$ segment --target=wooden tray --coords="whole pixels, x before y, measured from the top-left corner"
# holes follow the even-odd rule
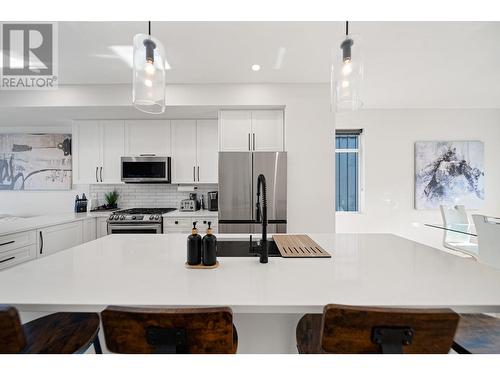
[[[201,263],[202,264],[194,265],[189,265],[186,261],[185,266],[185,267],[189,269],[214,269],[219,267],[219,262],[217,261],[215,262],[217,263],[211,266],[206,266]]]
[[[332,256],[327,252],[307,235],[273,235],[273,238],[283,258],[329,258]]]

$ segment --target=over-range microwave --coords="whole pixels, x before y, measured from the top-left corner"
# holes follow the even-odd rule
[[[121,180],[126,183],[171,183],[171,157],[149,156],[139,156],[137,157],[121,157]]]

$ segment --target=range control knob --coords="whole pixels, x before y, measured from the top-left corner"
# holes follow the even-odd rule
[[[132,220],[135,220],[136,218],[136,216],[132,216]]]
[[[125,218],[124,214],[123,216],[122,214],[120,217],[120,220],[124,220]]]
[[[154,219],[154,215],[151,215],[149,218],[149,220],[153,220]]]
[[[155,217],[155,220],[159,220],[160,218],[160,216],[159,215],[155,215],[154,219]]]

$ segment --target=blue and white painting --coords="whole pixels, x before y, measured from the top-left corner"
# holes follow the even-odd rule
[[[0,190],[67,190],[71,188],[72,173],[71,134],[0,134]]]
[[[415,170],[416,174],[415,191],[415,203],[416,209],[437,209],[441,205],[464,205],[468,209],[480,209],[484,200],[484,143],[479,141],[424,141],[415,143]]]

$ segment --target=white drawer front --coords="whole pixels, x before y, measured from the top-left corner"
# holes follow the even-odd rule
[[[164,218],[164,223],[163,221],[164,228],[168,230],[168,231],[175,230],[184,230],[188,229],[188,230],[192,228],[193,219],[184,217],[182,218]]]
[[[17,233],[0,237],[0,255],[4,252],[22,247],[36,243],[36,232],[34,229],[33,231],[29,231]]]
[[[3,269],[36,258],[36,244],[32,244],[27,246],[0,253],[0,269]]]
[[[207,228],[208,228],[208,222],[212,223],[211,224],[211,228],[215,230],[213,231],[217,231],[218,224],[218,220],[214,218],[201,218],[203,219],[198,219],[197,227],[199,228],[199,232],[201,233],[205,233]]]
[[[197,227],[199,232],[202,236],[206,233],[206,229],[208,228],[208,222],[211,221],[211,227],[216,233],[218,228],[218,222],[217,218],[209,218],[183,217],[181,218],[164,218],[164,233],[190,233],[194,221],[198,222],[197,223]]]

